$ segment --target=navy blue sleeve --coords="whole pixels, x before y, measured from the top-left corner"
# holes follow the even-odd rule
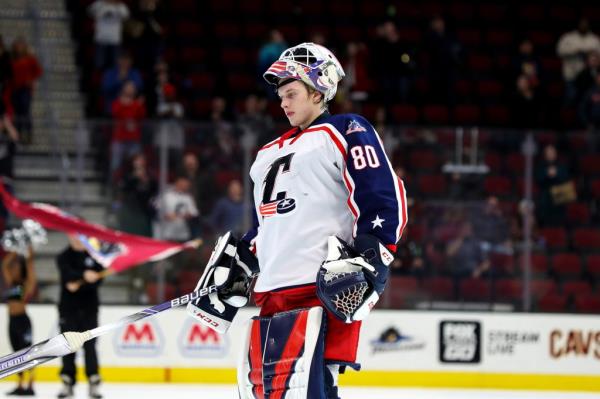
[[[406,203],[406,197],[403,183],[396,175],[385,153],[381,140],[372,125],[363,116],[348,114],[339,129],[347,143],[346,168],[345,180],[350,193],[350,201],[349,205],[355,218],[354,236],[361,234],[371,234],[380,239],[385,245],[394,246],[399,240],[407,220]]]
[[[245,241],[252,246],[253,246],[253,241],[256,237],[258,233],[259,222],[257,216],[256,210],[253,206],[252,213],[252,226],[244,235],[241,239],[241,240]]]

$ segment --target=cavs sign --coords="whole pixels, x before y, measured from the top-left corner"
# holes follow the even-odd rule
[[[217,358],[223,357],[227,354],[229,346],[227,336],[218,333],[212,329],[189,318],[184,325],[179,337],[179,345],[181,353],[184,357]]]
[[[569,330],[555,329],[550,332],[550,354],[552,358],[558,359],[564,357],[588,357],[596,360],[600,360],[600,330],[572,329]]]
[[[164,346],[164,339],[157,323],[152,320],[147,320],[123,326],[114,337],[114,344],[116,352],[120,355],[128,357],[153,357],[161,354]]]

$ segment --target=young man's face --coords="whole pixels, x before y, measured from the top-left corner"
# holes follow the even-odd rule
[[[321,114],[320,93],[315,92],[310,93],[305,85],[299,81],[294,81],[284,85],[278,89],[278,95],[281,100],[281,105],[289,121],[292,126],[304,128]]]

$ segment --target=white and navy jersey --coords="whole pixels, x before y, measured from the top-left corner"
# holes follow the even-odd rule
[[[402,181],[396,176],[385,153],[379,136],[367,120],[356,114],[331,115],[324,113],[306,130],[294,129],[261,148],[249,173],[254,184],[255,225],[243,238],[254,243],[261,271],[254,291],[263,292],[315,282],[318,269],[326,257],[328,236],[335,235],[351,243],[357,234],[372,234],[391,247],[399,240],[407,220],[406,197]]]

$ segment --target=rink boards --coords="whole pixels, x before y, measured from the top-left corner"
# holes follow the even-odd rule
[[[375,311],[362,326],[359,360],[363,368],[359,373],[350,371],[341,378],[344,385],[496,388],[600,391],[600,320],[597,316],[571,315],[509,314],[393,311]],[[188,318],[183,310],[175,309],[126,327],[100,338],[98,344],[102,378],[106,381],[145,382],[233,383],[245,322],[255,313],[255,309],[243,309],[227,335],[221,336]],[[56,306],[34,305],[27,308],[33,324],[35,343],[58,333]],[[138,311],[139,307],[103,306],[100,313],[100,323],[104,324]],[[10,354],[7,313],[2,304],[0,308],[0,354]],[[36,371],[38,380],[56,380],[60,361],[54,361]]]

